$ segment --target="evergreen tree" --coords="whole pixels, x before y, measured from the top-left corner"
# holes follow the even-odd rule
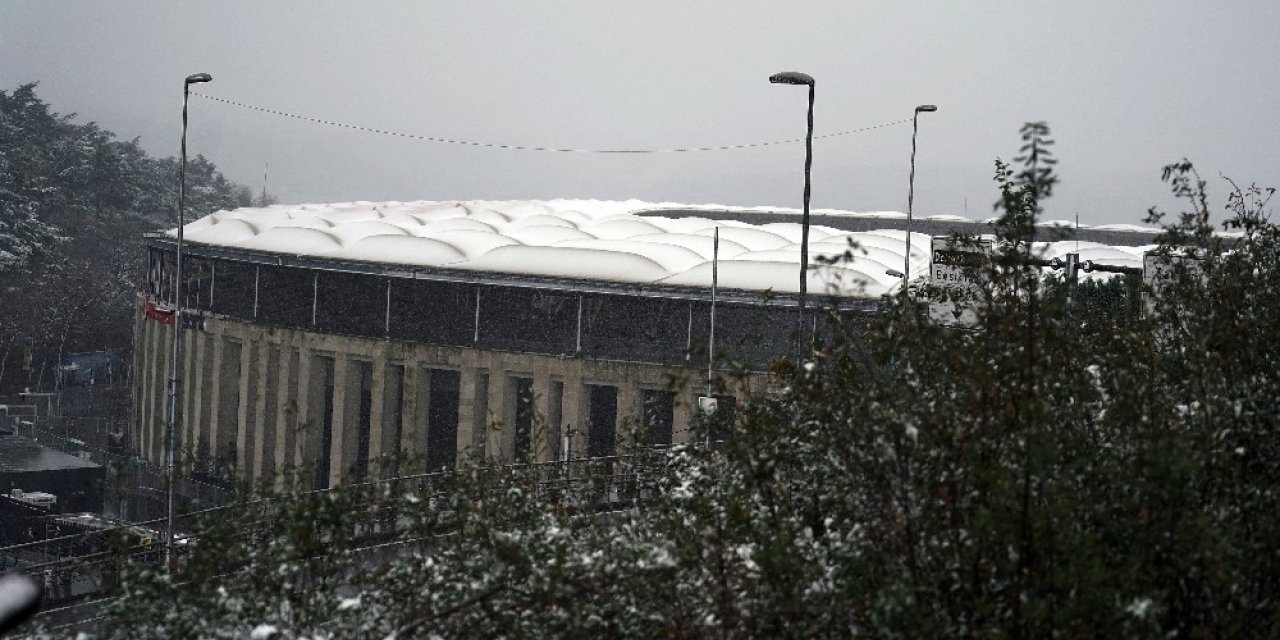
[[[143,235],[176,220],[178,160],[149,158],[135,139],[123,143],[94,123],[76,124],[74,114],[59,115],[37,96],[35,82],[9,92],[0,90],[0,389],[17,385],[39,387],[50,382],[59,353],[129,346]],[[198,156],[188,162],[188,221],[212,211],[250,205],[250,191],[226,179],[208,159]],[[30,348],[49,374],[45,379],[14,375],[8,359],[18,348]]]

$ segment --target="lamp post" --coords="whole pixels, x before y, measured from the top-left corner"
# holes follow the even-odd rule
[[[799,308],[797,337],[799,353],[803,356],[803,339],[807,286],[808,245],[810,218],[809,203],[810,203],[813,129],[813,112],[815,89],[815,81],[811,76],[798,72],[781,72],[770,76],[769,81],[775,84],[808,85],[808,102],[805,171],[805,183],[803,195],[802,233],[799,282]]]
[[[176,446],[177,406],[180,383],[178,375],[181,352],[182,314],[182,250],[185,219],[185,178],[189,88],[191,84],[210,82],[212,78],[207,72],[187,76],[184,81],[180,167],[180,178],[177,220],[173,313],[174,323],[172,355],[167,413],[165,461],[165,470],[167,486],[165,554],[166,570],[170,569],[174,537],[175,495],[174,453]]]
[[[918,115],[923,112],[934,112],[938,109],[935,105],[928,104],[915,107],[913,115],[913,123],[912,146],[910,168],[907,228],[906,253],[904,258],[903,283],[903,290],[906,291],[910,275],[911,253],[911,239],[913,215],[914,184],[916,147],[916,138],[918,127]]]

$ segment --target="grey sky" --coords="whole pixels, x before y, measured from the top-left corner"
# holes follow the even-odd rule
[[[1196,163],[1222,203],[1220,172],[1243,182],[1280,185],[1280,87],[1280,3],[1183,1],[723,2],[405,2],[401,3],[135,2],[88,3],[0,0],[0,88],[39,79],[41,95],[62,112],[77,112],[124,137],[139,136],[152,154],[177,154],[182,77],[203,70],[216,79],[198,90],[224,98],[339,121],[431,136],[556,147],[657,148],[735,144],[804,136],[805,89],[768,84],[767,76],[781,70],[801,70],[817,78],[816,133],[822,134],[907,118],[918,103],[938,103],[940,111],[921,118],[916,212],[965,214],[985,218],[995,197],[992,160],[1017,155],[1017,129],[1026,120],[1046,120],[1053,127],[1062,181],[1047,216],[1095,222],[1138,222],[1150,204],[1170,204],[1158,170],[1185,155]],[[632,156],[563,155],[469,148],[370,135],[283,119],[193,98],[189,150],[212,158],[231,177],[260,190],[264,165],[270,164],[269,190],[286,202],[401,199],[622,198],[744,205],[800,206],[803,144],[709,153]],[[909,124],[815,143],[813,205],[857,210],[905,209],[911,130]]]

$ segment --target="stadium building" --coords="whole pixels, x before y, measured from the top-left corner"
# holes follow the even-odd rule
[[[504,464],[611,456],[631,438],[653,445],[686,442],[697,397],[704,394],[710,352],[717,370],[741,364],[750,374],[716,386],[722,416],[747,395],[768,389],[768,361],[795,352],[797,343],[830,331],[830,318],[874,313],[881,297],[899,287],[906,245],[904,215],[815,211],[810,237],[809,307],[822,309],[798,324],[800,223],[793,211],[618,202],[556,200],[541,202],[398,202],[284,206],[219,211],[184,228],[184,325],[181,370],[179,458],[205,474],[254,481],[313,468],[313,486],[325,487],[369,476],[386,453],[412,453],[418,472],[451,468],[463,455],[479,454]],[[163,461],[167,383],[171,359],[175,232],[147,237],[147,274],[134,333],[135,445],[153,463]],[[1072,241],[1045,243],[1047,258],[1077,250],[1082,258],[1140,267],[1148,230],[1115,226],[1072,229]],[[912,240],[912,275],[928,274],[930,235],[990,231],[985,224],[943,216],[917,220]],[[821,260],[848,251],[850,258],[833,265]],[[713,272],[717,285],[712,339]]]

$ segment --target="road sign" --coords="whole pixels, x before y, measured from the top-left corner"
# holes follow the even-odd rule
[[[930,316],[936,323],[956,327],[975,327],[978,321],[976,306],[982,294],[977,278],[981,277],[981,270],[990,263],[992,244],[991,240],[974,240],[967,243],[960,243],[949,237],[935,237],[932,241],[932,261],[930,271]]]

